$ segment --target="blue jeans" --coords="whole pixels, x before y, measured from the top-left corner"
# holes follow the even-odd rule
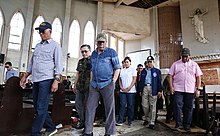
[[[177,92],[175,92],[174,95],[174,114],[176,122],[176,127],[179,127],[183,125],[183,126],[185,129],[189,129],[191,124],[193,111],[193,107],[194,93]],[[182,117],[181,119],[182,114],[183,113],[183,123],[182,121]],[[183,109],[183,112],[182,111]]]
[[[48,79],[50,80],[46,80],[38,82],[34,82],[33,87],[33,102],[36,114],[36,115],[33,122],[32,126],[32,130],[31,135],[34,136],[41,136],[41,134],[40,132],[43,127],[45,127],[47,132],[53,131],[55,128],[55,126],[49,114],[48,113],[48,107],[50,99],[51,91],[51,86],[53,82],[53,79]]]
[[[120,123],[124,123],[123,122],[125,111],[125,107],[127,103],[128,113],[127,111],[128,115],[128,123],[131,123],[133,119],[134,113],[135,97],[135,93],[124,93],[120,92],[120,107],[119,114],[119,118],[118,122]]]

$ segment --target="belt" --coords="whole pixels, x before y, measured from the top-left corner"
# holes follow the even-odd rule
[[[151,86],[151,84],[145,84],[145,86]]]

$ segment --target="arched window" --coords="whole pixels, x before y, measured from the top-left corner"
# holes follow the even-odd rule
[[[121,62],[124,58],[124,41],[120,39],[118,41],[118,53],[119,61]]]
[[[62,27],[61,22],[59,18],[55,18],[52,24],[52,36],[53,40],[54,40],[60,44],[61,44],[62,29]]]
[[[10,23],[10,34],[9,38],[8,49],[19,50],[20,50],[22,39],[23,30],[24,26],[24,20],[22,14],[20,12],[16,12],[13,16]]]
[[[69,37],[68,52],[69,54],[70,52],[70,57],[78,58],[79,56],[79,47],[80,33],[80,29],[79,22],[77,20],[73,20],[73,21],[70,27]]]
[[[113,50],[118,51],[116,49],[117,43],[116,42],[116,38],[113,36],[111,36],[110,39],[110,48],[115,49]]]
[[[41,38],[37,30],[35,30],[36,27],[40,27],[39,26],[43,21],[44,23],[44,18],[42,16],[38,16],[35,21],[33,26],[33,30],[32,45],[32,51],[33,51],[37,43],[39,43],[41,40]]]
[[[94,49],[94,40],[95,32],[93,24],[91,21],[88,21],[85,27],[84,32],[84,44],[87,44],[91,46],[91,51],[95,50]]]
[[[1,36],[3,23],[3,17],[1,9],[0,10],[0,39],[1,41]]]

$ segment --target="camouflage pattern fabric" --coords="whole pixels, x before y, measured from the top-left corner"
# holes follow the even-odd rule
[[[88,58],[83,58],[79,60],[77,67],[77,69],[76,69],[79,73],[78,82],[76,87],[78,88],[76,89],[82,92],[89,91],[90,79],[90,74],[92,66],[91,63],[90,57]]]

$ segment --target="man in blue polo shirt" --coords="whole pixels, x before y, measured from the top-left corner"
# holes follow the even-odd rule
[[[142,103],[143,109],[145,116],[145,121],[143,125],[148,125],[149,123],[149,128],[153,129],[155,128],[156,110],[157,94],[160,98],[162,95],[162,90],[161,75],[161,71],[158,69],[154,67],[154,59],[152,56],[148,56],[147,59],[147,63],[145,63],[146,68],[143,71],[142,69],[140,80],[140,91],[142,95]]]
[[[18,77],[19,76],[17,71],[15,71],[12,67],[12,63],[10,62],[6,62],[5,65],[6,70],[7,68],[6,75],[5,81],[6,81],[10,78],[14,76]]]
[[[86,114],[85,126],[85,130],[82,136],[93,136],[93,125],[96,109],[98,105],[98,103],[101,97],[103,98],[104,105],[105,109],[105,114],[106,118],[105,123],[105,136],[109,136],[114,134],[116,130],[115,121],[115,110],[114,93],[115,83],[118,77],[120,70],[120,65],[119,61],[118,56],[115,50],[106,47],[106,43],[107,39],[105,34],[103,33],[99,33],[96,40],[97,44],[97,49],[93,51],[91,56],[92,68],[92,75],[90,85],[89,96],[87,101]]]

